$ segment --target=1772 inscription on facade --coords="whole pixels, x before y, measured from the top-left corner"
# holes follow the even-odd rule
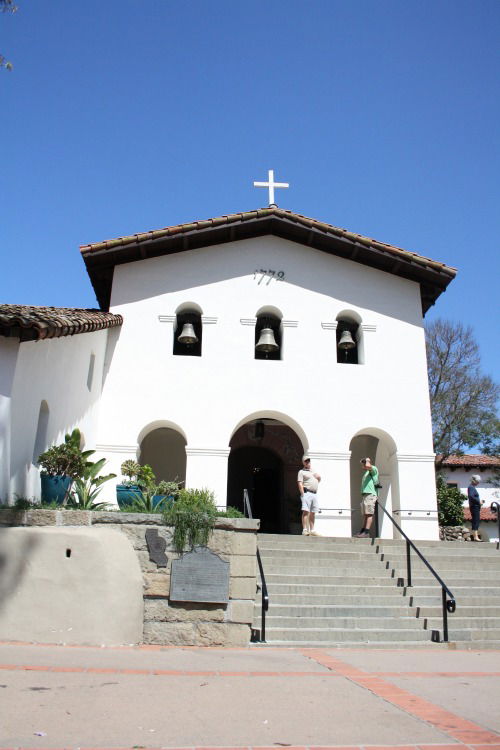
[[[226,603],[229,599],[229,562],[225,561],[205,547],[197,547],[192,551],[185,554],[179,559],[172,561],[170,600],[175,601],[213,603]]]

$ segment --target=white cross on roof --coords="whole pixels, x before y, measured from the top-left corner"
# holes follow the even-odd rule
[[[269,191],[269,207],[277,207],[274,201],[274,188],[288,188],[290,183],[280,183],[274,181],[274,170],[268,170],[268,182],[253,182],[254,187],[267,187]]]

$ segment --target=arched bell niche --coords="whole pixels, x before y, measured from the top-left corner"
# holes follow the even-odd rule
[[[343,310],[336,316],[337,326],[336,332],[337,362],[340,364],[364,364],[363,330],[361,325],[362,319],[358,312],[351,310]]]

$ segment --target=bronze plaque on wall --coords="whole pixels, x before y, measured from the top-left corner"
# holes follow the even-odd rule
[[[170,595],[170,601],[214,603],[227,603],[229,599],[229,562],[225,561],[205,547],[196,547],[193,551],[186,553],[179,559],[172,561]]]

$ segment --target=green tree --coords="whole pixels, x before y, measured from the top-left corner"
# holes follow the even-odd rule
[[[13,0],[0,0],[0,11],[4,13],[7,12],[15,13],[18,9]],[[4,56],[0,52],[0,68],[3,67],[11,71],[13,67],[11,62],[7,61]]]
[[[441,476],[437,476],[436,482],[439,526],[463,526],[464,522],[464,513],[463,504],[465,497],[457,487],[449,487]]]
[[[426,326],[426,338],[429,385],[433,427],[434,449],[443,459],[451,454],[477,447],[481,451],[496,455],[498,451],[500,434],[497,413],[497,403],[500,391],[499,386],[488,376],[481,372],[480,352],[471,327],[439,319]]]

